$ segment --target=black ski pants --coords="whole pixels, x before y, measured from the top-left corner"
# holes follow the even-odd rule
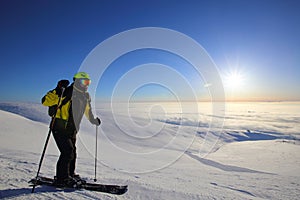
[[[53,130],[52,132],[56,143],[58,148],[60,152],[60,155],[57,163],[56,170],[56,176],[58,180],[64,180],[64,179],[69,177],[70,176],[74,176],[75,171],[76,159],[77,156],[76,151],[76,134],[74,131],[62,130]]]

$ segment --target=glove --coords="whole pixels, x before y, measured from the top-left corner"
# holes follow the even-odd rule
[[[68,87],[69,83],[69,81],[67,80],[61,80],[57,83],[57,87],[61,89],[64,88]]]
[[[62,93],[62,89],[68,87],[69,83],[69,81],[67,80],[61,80],[57,83],[57,87],[55,88],[56,92],[57,95],[60,96],[61,96]]]
[[[99,126],[101,123],[101,121],[98,117],[91,120],[92,125],[93,124],[97,126]]]

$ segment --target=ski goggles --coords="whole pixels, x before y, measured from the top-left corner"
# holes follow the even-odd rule
[[[91,80],[87,79],[81,79],[80,82],[81,85],[85,86],[89,86],[91,84]]]

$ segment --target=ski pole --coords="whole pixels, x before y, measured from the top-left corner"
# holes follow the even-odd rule
[[[50,138],[51,132],[53,128],[55,120],[56,113],[57,113],[58,108],[57,106],[57,108],[54,115],[53,114],[51,122],[50,124],[48,133],[45,143],[42,154],[40,160],[38,170],[36,175],[36,179],[34,180],[37,180],[39,175],[40,170],[42,165],[42,161],[43,161],[47,146]],[[59,96],[58,107],[60,104],[61,100],[62,99],[65,88],[62,87],[62,92],[60,98]],[[36,186],[36,183],[34,183],[33,186],[31,193],[35,193],[34,192]]]
[[[94,182],[97,182],[96,174],[97,166],[97,142],[98,138],[97,140],[98,136],[98,126],[96,126],[96,137],[95,152],[95,173]]]

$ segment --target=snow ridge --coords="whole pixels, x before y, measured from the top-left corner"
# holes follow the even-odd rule
[[[50,119],[50,118],[47,114],[47,107],[44,106],[39,103],[35,103],[19,102],[0,102],[0,110],[6,111],[17,114],[37,122],[49,123]]]

